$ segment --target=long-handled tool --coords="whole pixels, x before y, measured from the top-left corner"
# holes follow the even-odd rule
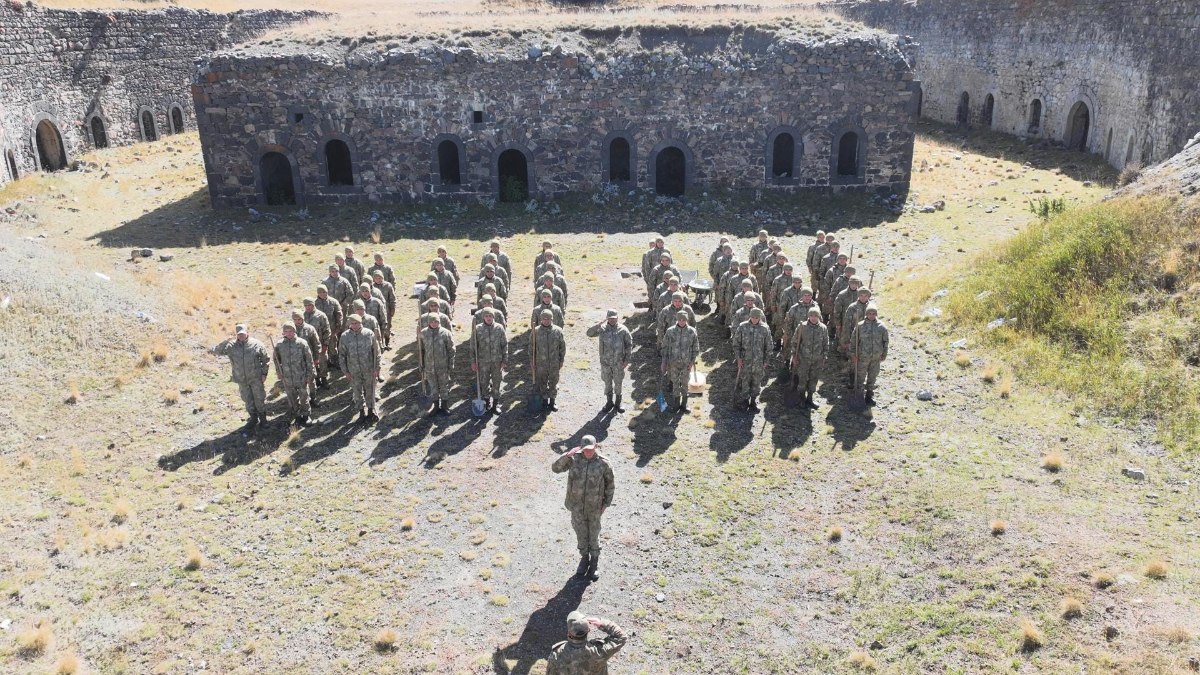
[[[861,354],[861,335],[855,329],[854,337],[855,341],[852,359],[854,364],[854,378],[852,384],[852,394],[850,400],[850,405],[851,409],[857,412],[865,409],[865,392],[859,391],[859,378]]]
[[[480,417],[484,415],[486,411],[486,405],[482,397],[481,390],[481,383],[479,369],[479,359],[477,335],[477,326],[472,320],[472,338],[473,354],[475,366],[475,376],[477,388],[477,397],[472,402],[472,411],[476,417]]]
[[[424,360],[423,356],[424,348],[419,329],[418,328],[416,343],[416,348],[418,359],[418,365],[420,376],[420,383],[419,396],[423,402],[428,402],[429,394],[429,389],[427,384],[427,380],[424,368]]]
[[[528,405],[531,411],[536,414],[541,412],[543,408],[543,402],[537,380],[536,347],[537,338],[536,333],[536,327],[530,329],[530,346],[531,356],[530,360],[532,379],[532,391],[528,401]]]

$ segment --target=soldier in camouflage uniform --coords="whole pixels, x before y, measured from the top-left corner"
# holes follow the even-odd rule
[[[758,295],[752,291],[740,295],[743,301],[743,305],[732,317],[729,328],[731,337],[735,333],[738,327],[750,319],[754,309],[758,309],[757,304],[759,301]]]
[[[725,254],[724,248],[730,240],[726,237],[722,236],[715,250],[710,255],[707,270],[715,288],[720,275],[717,268],[718,262]]]
[[[540,293],[540,302],[534,306],[531,316],[530,325],[531,329],[535,328],[540,323],[543,310],[551,312],[554,325],[560,328],[564,327],[564,315],[562,309],[552,301],[552,293],[547,289],[542,289]]]
[[[611,505],[615,490],[614,474],[606,458],[598,453],[599,448],[594,437],[589,435],[583,437],[581,446],[572,449],[556,458],[552,465],[553,473],[569,472],[564,506],[571,514],[571,521],[576,534],[581,560],[576,571],[576,577],[586,577],[594,581],[599,579],[597,572],[600,551],[599,538],[602,514]]]
[[[680,412],[685,409],[689,378],[700,352],[697,330],[689,324],[689,314],[684,311],[678,311],[675,316],[676,322],[665,333],[661,350],[661,370],[671,388],[671,401],[675,403],[674,410]]]
[[[821,294],[826,273],[837,264],[840,253],[840,242],[835,241],[829,244],[829,252],[819,261],[817,270],[818,274],[818,285],[813,287],[819,304],[822,299]]]
[[[769,317],[774,317],[780,315],[780,310],[779,303],[782,292],[791,286],[793,277],[794,267],[791,263],[786,263],[779,268],[779,272],[771,281],[764,299],[765,309]]]
[[[345,279],[350,286],[352,290],[357,289],[361,279],[358,275],[357,270],[352,266],[347,266],[344,255],[335,255],[335,264],[338,269],[340,276]]]
[[[371,267],[367,268],[367,272],[372,274],[376,271],[382,271],[384,280],[389,283],[394,287],[396,286],[396,279],[392,267],[384,263],[384,257],[382,253],[376,252],[373,256],[374,263]]]
[[[858,278],[855,275],[856,269],[848,264],[844,269],[842,274],[837,277],[831,286],[830,295],[832,299],[829,314],[830,318],[827,324],[831,340],[836,339],[836,332],[841,322],[846,306],[855,299],[858,285],[854,287],[854,293],[849,295],[844,292],[850,287],[852,279]]]
[[[309,403],[315,409],[318,405],[316,394],[316,385],[320,364],[323,345],[318,331],[316,327],[306,322],[304,312],[294,309],[291,315],[297,337],[308,344],[313,358],[314,376],[308,381]]]
[[[754,266],[758,265],[759,257],[764,251],[769,250],[770,240],[768,231],[764,229],[759,231],[757,237],[757,241],[751,247],[749,253],[747,262]]]
[[[542,242],[542,251],[535,257],[533,265],[535,271],[540,266],[546,262],[553,262],[562,268],[563,264],[561,259],[557,253],[553,251],[553,245],[551,241],[546,240]]]
[[[665,272],[669,271],[678,279],[680,274],[677,268],[673,265],[670,253],[664,253],[660,255],[659,263],[651,269],[648,286],[652,289],[657,288],[660,283],[662,283]],[[649,300],[653,300],[652,294]]]
[[[484,288],[487,284],[491,284],[495,286],[495,296],[503,299],[507,299],[508,293],[508,287],[500,278],[496,276],[496,267],[490,264],[483,267],[483,274],[476,283],[478,289],[477,294],[477,299],[484,293]]]
[[[734,311],[734,315],[730,317],[727,326],[730,337],[735,329],[739,325],[740,321],[737,317],[737,313],[744,307],[746,296],[752,297],[756,307],[763,308],[763,302],[761,296],[753,290],[752,280],[746,279],[741,282],[741,288],[731,301],[730,306]]]
[[[813,306],[808,309],[807,320],[798,327],[791,340],[792,347],[791,368],[797,380],[795,388],[804,392],[804,404],[811,409],[818,409],[819,405],[814,402],[813,397],[817,389],[820,372],[828,352],[829,338],[827,328],[820,320],[820,308]]]
[[[823,241],[810,248],[808,260],[811,274],[810,285],[814,289],[819,286],[820,276],[820,268],[821,260],[829,253],[831,244],[835,243],[835,236],[832,234],[823,235]]]
[[[477,304],[482,303],[489,297],[491,300],[491,306],[500,314],[499,321],[507,326],[507,306],[506,301],[496,296],[494,287],[491,283],[484,286],[484,293],[480,298]]]
[[[373,330],[378,330],[381,343],[381,349],[386,352],[389,348],[390,336],[390,328],[387,322],[387,312],[383,302],[373,294],[372,286],[365,282],[359,285],[359,297],[354,301],[355,305],[361,301],[366,314],[374,318],[377,328],[368,326]]]
[[[818,250],[825,245],[826,235],[823,230],[817,230],[815,238],[815,242],[808,247],[806,254],[805,261],[809,276],[810,283],[815,282],[816,263],[821,257],[813,258]],[[826,251],[822,251],[820,255],[823,256]]]
[[[746,401],[747,410],[758,412],[757,399],[765,379],[769,356],[773,341],[769,330],[764,322],[765,315],[761,309],[754,308],[750,315],[750,320],[738,326],[734,336],[733,345],[739,371],[739,392]]]
[[[314,303],[315,309],[325,314],[329,321],[330,339],[322,344],[326,346],[328,364],[335,368],[339,368],[338,349],[338,341],[345,326],[345,314],[341,303],[329,295],[326,287],[322,284],[317,286],[317,297]]]
[[[304,298],[303,302],[305,310],[303,316],[304,322],[316,330],[321,346],[319,353],[314,355],[317,369],[316,383],[320,387],[325,387],[327,383],[333,329],[331,322],[325,313],[316,308],[315,301],[311,298]]]
[[[801,289],[799,296],[799,301],[792,305],[784,319],[783,330],[783,351],[787,353],[790,349],[790,340],[796,328],[807,319],[807,314],[809,307],[818,307],[811,290],[806,287]]]
[[[449,413],[446,401],[450,391],[450,378],[454,365],[455,354],[453,340],[449,331],[442,327],[438,316],[428,316],[426,326],[421,330],[420,338],[423,357],[424,377],[429,387],[430,395],[433,400],[430,409],[426,412],[430,415]]]
[[[356,296],[356,287],[352,287],[348,281],[342,276],[340,270],[337,265],[330,265],[328,269],[329,276],[323,281],[323,285],[327,288],[329,295],[341,304],[343,314],[348,314],[350,304]]]
[[[843,314],[838,332],[839,336],[839,351],[844,354],[848,353],[850,340],[854,329],[864,317],[867,306],[871,303],[872,290],[861,285],[857,292],[856,300],[848,304]]]
[[[552,304],[556,305],[565,311],[566,305],[566,296],[562,289],[556,283],[556,278],[554,273],[548,271],[541,276],[537,287],[535,291],[534,302],[539,303],[544,291],[550,291],[552,298]]]
[[[247,326],[239,323],[236,327],[235,336],[224,341],[212,348],[212,353],[218,356],[229,356],[232,368],[231,379],[238,384],[240,395],[249,416],[246,426],[247,430],[266,422],[266,408],[264,382],[268,375],[271,357],[265,345],[256,339],[250,337]]]
[[[855,374],[855,393],[864,392],[866,405],[876,405],[873,396],[881,362],[887,359],[889,343],[888,331],[885,325],[878,320],[878,310],[873,303],[866,307],[864,319],[856,325],[849,343],[849,351]]]
[[[348,246],[344,248],[344,256],[345,264],[353,268],[360,282],[366,280],[366,269],[362,261],[355,256],[355,250]]]
[[[555,644],[547,661],[546,675],[608,675],[607,661],[626,644],[627,637],[622,628],[611,621],[595,617],[586,617],[582,612],[574,611],[567,616],[567,640]],[[589,630],[594,627],[606,632],[606,638],[588,640]]]
[[[684,313],[688,318],[688,325],[695,327],[696,321],[694,310],[685,303],[686,297],[683,293],[677,292],[671,297],[671,302],[660,310],[655,322],[656,330],[656,345],[661,354],[666,333],[674,324],[679,313]]]
[[[494,321],[497,325],[506,326],[506,318],[502,312],[494,307],[494,298],[486,294],[479,300],[479,307],[474,316],[473,324],[476,326],[482,324],[485,314],[484,310],[489,308],[492,312]]]
[[[381,330],[375,317],[366,313],[365,309],[366,305],[360,297],[352,302],[351,307],[351,312],[350,317],[358,316],[364,329],[370,332],[378,344],[381,353],[383,349],[381,334]]]
[[[789,281],[789,285],[781,290],[777,297],[776,312],[770,317],[776,341],[787,342],[788,336],[783,334],[783,328],[788,313],[799,300],[803,289],[803,276],[794,273]]]
[[[450,331],[450,319],[446,314],[442,306],[445,303],[436,298],[431,298],[426,301],[425,310],[421,315],[418,320],[416,328],[419,336],[420,331],[427,327],[430,317],[437,317],[440,327]]]
[[[651,273],[656,265],[660,263],[662,253],[670,254],[669,250],[665,248],[665,243],[662,237],[657,237],[651,242],[651,246],[643,255],[641,265],[641,269],[648,297],[652,296],[655,285],[651,283]]]
[[[386,281],[382,270],[375,270],[371,275],[373,289],[382,295],[386,313],[387,324],[390,334],[397,303],[397,297],[395,292],[394,285]]]
[[[633,342],[631,334],[626,327],[620,324],[618,310],[608,309],[604,321],[588,329],[586,333],[588,337],[598,337],[601,369],[601,377],[605,387],[606,403],[602,412],[613,410],[620,413],[626,412],[622,405],[623,380],[631,355]]]
[[[434,259],[431,263],[431,269],[433,274],[437,275],[439,284],[445,288],[449,296],[448,300],[450,304],[455,304],[458,283],[454,275],[445,267],[445,260],[439,257]]]
[[[480,275],[482,275],[482,271],[484,267],[490,264],[494,267],[496,276],[508,287],[512,288],[512,281],[507,270],[499,264],[499,258],[495,254],[487,253],[484,256],[480,266]]]
[[[286,322],[282,327],[283,337],[275,346],[274,355],[277,375],[287,399],[292,423],[301,426],[308,426],[310,411],[309,387],[315,378],[315,371],[311,349],[305,339],[297,339],[296,325]]]
[[[560,372],[565,360],[566,344],[562,329],[552,323],[554,316],[552,311],[543,309],[540,314],[540,324],[531,330],[531,356],[534,360],[535,377],[537,389],[543,400],[544,407],[552,412],[558,410],[555,403]]]
[[[507,369],[508,349],[508,339],[504,326],[496,321],[499,313],[490,308],[483,308],[478,313],[482,315],[482,323],[475,326],[474,357],[471,369],[479,374],[481,391],[480,395],[485,401],[486,410],[495,412],[502,383],[502,372]]]
[[[376,400],[376,383],[380,373],[381,353],[378,340],[372,332],[363,326],[363,317],[358,314],[351,314],[347,321],[349,328],[339,337],[339,354],[343,375],[349,379],[353,402],[359,413],[358,421],[369,423],[379,420],[375,412]]]
[[[828,318],[832,313],[835,296],[832,291],[833,285],[838,277],[843,275],[844,271],[848,264],[848,256],[839,252],[835,264],[828,269],[822,279],[821,286],[818,297],[820,298],[819,306],[825,318]]]
[[[436,252],[436,260],[441,260],[443,268],[446,271],[452,276],[456,284],[460,281],[460,277],[455,260],[448,256],[448,252],[445,246],[438,245]],[[431,270],[436,268],[431,266]]]
[[[497,257],[496,267],[504,269],[509,279],[512,279],[512,271],[510,258],[507,254],[501,250],[501,244],[499,240],[492,240],[489,244],[489,252]]]
[[[664,277],[666,279],[665,286],[660,293],[656,288],[657,297],[656,295],[653,305],[654,311],[654,316],[657,317],[664,307],[668,306],[671,302],[676,294],[682,294],[683,292],[679,285],[679,280],[668,272]],[[664,285],[660,283],[660,288]]]
[[[751,290],[757,290],[754,278],[750,273],[750,263],[746,261],[738,261],[735,273],[729,275],[723,280],[722,295],[723,303],[726,308],[726,318],[738,309],[734,304],[735,298],[742,287],[742,282],[748,279],[751,281]]]

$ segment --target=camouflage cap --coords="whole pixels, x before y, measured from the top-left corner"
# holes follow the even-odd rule
[[[335,261],[340,261],[344,263],[345,259],[342,254],[335,254]]]
[[[835,235],[831,232],[826,235],[826,243],[829,244],[833,244],[836,239]]]
[[[792,280],[793,285],[801,285],[805,282],[804,281],[803,277],[799,276],[794,276]]]
[[[373,258],[382,261],[383,257],[384,257],[382,253],[380,252],[374,252],[373,254]]]
[[[539,318],[543,320],[548,319],[553,319],[553,312],[550,310],[542,310],[539,315]]]
[[[498,258],[495,253],[489,252],[484,255],[482,259],[485,263],[490,262],[497,262]]]
[[[595,437],[591,435],[585,435],[581,441],[581,447],[591,447],[595,446],[597,441]]]
[[[840,242],[836,241],[830,242],[828,240],[829,238],[827,237],[827,244],[828,242],[831,249],[831,250],[836,249],[840,250]]]
[[[719,239],[719,243],[723,245],[729,241],[729,237],[721,236]]]
[[[755,303],[760,299],[757,293],[750,292],[743,295],[744,303],[748,304],[751,303]]]
[[[489,294],[483,294],[480,299],[480,303],[494,303],[494,297]]]
[[[490,292],[494,294],[496,287],[494,283],[487,283],[484,287],[485,293]]]
[[[362,324],[362,319],[359,315],[355,314],[351,314],[347,320],[351,323]]]
[[[442,258],[438,257],[432,260],[432,265],[440,265],[444,266],[445,262]],[[444,248],[439,248],[439,251],[444,251]]]
[[[807,314],[811,316],[812,315],[816,315],[820,316],[821,311],[818,307],[813,306],[808,309]]]
[[[310,297],[306,297],[302,299],[302,304],[306,306],[311,305],[315,305],[315,300]]]
[[[357,299],[353,301],[352,306],[355,309],[365,309],[365,303],[361,299]]]
[[[764,237],[768,237],[769,235],[768,231],[765,229],[761,229],[758,233],[758,237],[762,238]]]
[[[839,253],[837,257],[838,260],[845,259],[849,260],[848,259],[848,255],[844,253]]]
[[[438,314],[434,313],[429,313],[427,316],[427,323],[438,323],[440,326],[440,319]]]
[[[437,274],[431,271],[432,272],[427,273],[426,277],[427,281],[435,281],[439,280]]]
[[[748,268],[749,266],[749,262],[747,261],[739,261],[738,264],[739,268],[744,267]]]
[[[492,308],[488,307],[485,307],[480,309],[478,313],[484,318],[490,317],[494,319],[498,314],[498,312]]]
[[[552,242],[549,240],[543,240],[542,242],[542,246],[543,250],[545,249],[553,246]]]
[[[689,316],[686,311],[680,311],[676,312],[675,316],[677,320],[681,319],[685,320],[689,320]]]
[[[281,331],[295,333],[296,329],[295,324],[285,322],[280,325]]]
[[[492,271],[493,273],[496,269],[496,268],[494,264],[488,263],[490,264],[485,265],[483,269],[484,272]]]
[[[748,289],[753,288],[753,282],[749,279],[743,279],[740,286],[744,289]]]
[[[856,270],[855,266],[847,265],[843,271],[844,275],[848,275],[852,277],[857,270]]]
[[[722,249],[728,249],[732,252],[733,247],[730,243],[726,242],[722,244]]]
[[[671,270],[666,270],[663,274],[663,279],[668,281],[674,279],[675,279],[675,275]]]
[[[665,259],[669,260],[668,261],[672,260],[672,255],[666,252],[664,252],[659,256],[660,260]]]
[[[436,247],[436,251],[439,253],[447,252],[447,250],[445,246],[444,245],[440,245]]]
[[[750,315],[751,318],[757,318],[761,320],[766,316],[762,309],[756,307],[751,310]]]
[[[539,296],[543,298],[548,297],[553,297],[553,293],[550,289],[546,288],[541,290]]]
[[[615,318],[619,317],[617,310],[613,309],[609,309],[606,313],[606,318]]]
[[[303,320],[304,316],[302,311],[298,309],[293,309],[291,313],[291,319],[299,319]]]
[[[819,230],[816,232],[816,236],[820,237],[824,237],[826,234],[824,230]]]
[[[371,285],[365,282],[361,282],[359,285],[359,292],[365,291],[370,292],[371,290]]]
[[[499,248],[500,246],[500,242],[498,239],[494,239],[489,242],[489,247],[493,246]]]
[[[864,294],[868,295],[872,295],[872,291],[870,288],[863,286],[858,289],[857,293],[860,295]]]
[[[247,335],[249,334],[247,326],[244,324],[237,324],[235,328],[235,333],[238,335],[246,334]]]
[[[806,294],[810,295],[810,296],[814,294],[812,289],[808,287],[804,287],[800,290],[802,295]]]
[[[440,298],[439,289],[435,286],[428,286],[425,291],[425,295],[429,298]]]
[[[323,284],[319,284],[316,288],[316,292],[319,294],[328,292],[328,288]]]
[[[355,249],[351,246],[347,245],[348,246],[344,247],[344,251],[349,254],[353,254]]]
[[[555,276],[553,272],[547,271],[541,275],[541,280],[549,280],[553,281]]]
[[[875,303],[869,303],[864,311],[867,313],[875,312],[878,313],[878,309]]]
[[[327,269],[331,272],[340,271],[337,265],[335,264],[330,264]]]
[[[681,292],[676,292],[672,294],[671,299],[673,301],[677,300],[682,301],[686,300],[686,295]]]
[[[860,277],[856,275],[852,275],[850,278],[849,283],[853,284],[856,283],[861,285],[862,281]]]
[[[375,278],[373,277],[383,278],[384,275],[382,270],[381,269],[377,269],[372,272],[372,277]]]
[[[436,298],[431,298],[427,300],[426,305],[430,307],[439,307],[439,300]],[[360,301],[355,301],[358,302]]]
[[[787,263],[783,265],[783,269],[785,272],[794,270],[794,265],[790,263]]]

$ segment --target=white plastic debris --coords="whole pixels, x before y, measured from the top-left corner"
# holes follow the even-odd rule
[[[111,278],[107,275],[100,272],[94,272],[95,276],[104,281],[111,281]]]

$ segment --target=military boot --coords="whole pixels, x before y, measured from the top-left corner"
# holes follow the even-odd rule
[[[589,563],[587,569],[587,579],[593,582],[598,581],[600,577],[598,571],[599,551],[591,554]]]
[[[365,420],[369,424],[374,423],[379,421],[379,418],[373,409],[368,409]]]
[[[618,394],[615,398],[615,401],[613,409],[619,413],[623,413],[627,411],[621,406],[622,400],[622,395]]]
[[[602,408],[602,412],[609,412],[613,407],[613,396],[610,394],[606,394],[606,405]]]
[[[548,410],[556,412],[559,410],[555,403],[555,398],[550,398],[548,401]]]
[[[259,418],[257,414],[251,414],[243,428],[243,429],[248,430],[252,430],[257,426],[259,422]]]
[[[439,406],[437,401],[435,400],[428,409],[425,414],[426,417],[432,417],[438,414],[440,410]]]
[[[865,401],[866,405],[871,406],[877,405],[872,393],[874,392],[868,391],[865,396]]]
[[[448,415],[449,411],[448,406],[444,399],[440,399],[438,408],[441,415]]]
[[[750,397],[749,406],[749,410],[753,412],[759,412],[760,410],[757,404],[757,396]]]
[[[815,402],[813,394],[808,394],[806,399],[807,407],[812,410],[818,410],[821,406]]]
[[[591,564],[589,554],[581,554],[581,558],[576,570],[574,576],[581,579],[585,577]]]

